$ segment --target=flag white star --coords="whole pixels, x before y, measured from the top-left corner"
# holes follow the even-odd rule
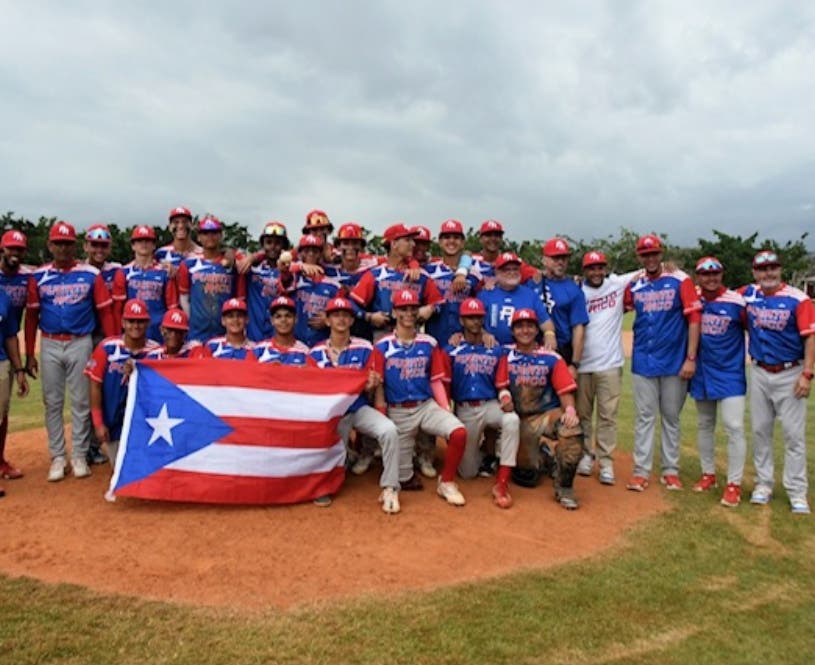
[[[153,428],[152,434],[148,442],[148,447],[159,439],[163,439],[171,446],[173,446],[172,429],[184,422],[184,419],[176,418],[170,418],[167,409],[167,404],[164,403],[157,417],[149,417],[145,419],[149,426]]]

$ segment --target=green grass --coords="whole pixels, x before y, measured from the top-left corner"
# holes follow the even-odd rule
[[[770,509],[745,505],[731,511],[718,506],[718,494],[670,493],[671,510],[629,532],[623,545],[589,559],[538,573],[527,573],[431,592],[342,602],[286,612],[242,613],[234,611],[196,609],[97,594],[74,586],[52,586],[25,579],[0,579],[0,662],[23,663],[522,663],[759,663],[812,663],[815,645],[815,521],[789,514],[782,490]],[[695,408],[689,399],[683,414],[683,480],[689,485],[699,474],[694,435]],[[633,412],[628,374],[620,412],[620,447],[630,451]],[[18,428],[21,403],[15,401],[13,427]],[[809,407],[809,432],[814,431],[815,408]],[[720,470],[724,469],[724,445],[717,448]],[[337,574],[354,574],[338,561]]]

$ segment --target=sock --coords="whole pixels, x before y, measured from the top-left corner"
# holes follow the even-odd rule
[[[461,426],[452,432],[448,438],[447,447],[441,478],[441,482],[450,482],[455,480],[455,474],[463,456],[466,444],[466,429]]]

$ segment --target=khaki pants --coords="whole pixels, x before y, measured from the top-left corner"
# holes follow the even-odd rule
[[[621,389],[622,367],[597,372],[578,374],[578,388],[576,402],[576,407],[584,437],[585,452],[595,454],[600,468],[610,468],[613,464],[613,455],[617,442],[617,418]],[[597,422],[596,429],[592,428],[596,403]]]
[[[0,419],[4,418],[8,414],[10,403],[12,380],[11,365],[9,360],[0,361]]]

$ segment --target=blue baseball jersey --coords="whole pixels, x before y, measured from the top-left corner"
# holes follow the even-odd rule
[[[270,307],[272,301],[279,296],[285,295],[285,290],[280,282],[280,271],[264,259],[258,266],[253,266],[245,277],[246,283],[246,296],[248,311],[247,337],[254,342],[259,342],[273,336],[275,332],[271,322]]]
[[[137,298],[146,303],[150,316],[150,321],[147,331],[147,337],[159,343],[163,342],[160,330],[161,321],[168,308],[178,305],[175,281],[170,276],[168,271],[158,261],[147,267],[139,266],[132,262],[125,265],[122,269],[125,281],[126,300]]]
[[[485,401],[497,398],[496,380],[499,363],[505,352],[505,347],[497,346],[489,349],[483,345],[476,345],[463,341],[456,346],[447,345],[444,350],[447,364],[447,378],[451,384],[451,394],[454,402],[471,401]]]
[[[162,345],[150,350],[146,355],[146,359],[154,360],[175,359],[185,359],[193,357],[202,357],[201,349],[202,345],[200,342],[190,341],[183,344],[177,353],[171,355],[168,351],[166,345]]]
[[[172,243],[156,249],[155,256],[156,260],[163,263],[169,263],[175,267],[179,267],[181,263],[184,259],[191,258],[203,257],[203,249],[200,245],[193,243],[190,250],[185,253],[181,253],[176,250]]]
[[[772,294],[765,294],[757,284],[751,284],[742,288],[741,294],[746,303],[749,338],[749,354],[754,361],[773,365],[798,361],[804,358],[804,337],[815,333],[815,318],[811,301],[807,295],[799,289],[783,284]]]
[[[576,390],[577,386],[572,377],[565,362],[560,355],[541,346],[532,351],[521,352],[514,344],[507,347],[506,352],[501,359],[496,383],[500,388],[507,384],[513,399],[514,409],[519,416],[538,414],[560,407],[561,403],[559,396]]]
[[[327,276],[341,284],[345,291],[348,293],[355,288],[364,274],[369,270],[371,266],[377,263],[371,263],[372,257],[368,257],[368,260],[361,263],[359,268],[355,271],[351,272],[345,270],[340,266],[324,266]],[[373,328],[370,323],[366,321],[364,317],[365,311],[352,301],[355,307],[355,319],[351,331],[352,336],[359,337],[372,342],[373,336]]]
[[[632,368],[634,374],[650,377],[678,375],[687,354],[688,321],[698,321],[701,307],[695,287],[689,277],[682,271],[664,272],[652,279],[642,270],[627,286],[624,297],[625,308],[634,310]]]
[[[527,308],[534,310],[538,317],[540,325],[551,319],[539,296],[528,286],[521,284],[510,292],[497,286],[492,289],[481,290],[478,297],[484,303],[486,310],[486,316],[484,322],[484,329],[496,337],[500,344],[510,344],[514,341],[512,336],[511,323],[512,316],[516,310]]]
[[[300,273],[296,277],[290,294],[297,307],[294,334],[297,339],[310,347],[327,338],[330,332],[327,326],[319,329],[309,326],[309,320],[324,312],[329,301],[340,293],[341,287],[338,282],[324,276],[319,278],[310,278]]]
[[[313,365],[322,368],[343,368],[365,370],[371,370],[374,366],[374,350],[372,344],[367,340],[351,336],[348,346],[337,356],[336,364],[332,361],[327,340],[317,344],[309,353]],[[348,413],[353,413],[363,406],[370,404],[365,392],[348,408]]]
[[[571,343],[574,325],[587,325],[589,321],[585,296],[581,287],[570,278],[558,279],[546,278],[537,282],[531,280],[525,283],[538,293],[545,305],[555,327],[557,342],[559,347],[565,346]]]
[[[144,348],[135,351],[128,349],[123,338],[124,337],[108,337],[97,344],[88,361],[84,373],[93,381],[102,385],[103,421],[108,429],[111,440],[116,441],[120,439],[124,418],[128,385],[128,377],[125,373],[125,365],[129,359],[137,360],[146,358],[148,354],[155,351],[159,345],[148,339]]]
[[[695,374],[690,381],[689,390],[692,397],[698,400],[717,400],[746,394],[745,351],[745,336],[746,306],[743,298],[736,292],[722,287],[713,299],[707,300],[700,290],[701,313],[700,338]]]
[[[21,265],[16,273],[7,273],[0,268],[0,290],[6,293],[9,297],[11,302],[12,314],[18,322],[18,327],[22,320],[22,316],[26,306],[29,277],[32,271],[30,267]]]
[[[233,345],[228,342],[226,336],[220,336],[209,340],[203,344],[202,355],[205,357],[210,357],[220,359],[257,361],[254,352],[255,344],[248,339],[241,345]]]
[[[255,344],[253,351],[256,358],[259,363],[274,363],[286,365],[303,366],[308,364],[309,352],[309,348],[301,342],[297,341],[290,347],[282,346],[273,338],[259,343]]]
[[[403,346],[394,334],[385,335],[374,345],[375,351],[374,368],[383,377],[385,397],[388,404],[400,404],[413,401],[424,401],[432,398],[431,381],[444,379],[446,372],[444,356],[435,339],[425,333],[419,333],[409,345]]]
[[[15,314],[11,299],[5,291],[0,290],[0,338],[0,361],[9,360],[5,346],[5,340],[11,338],[16,337],[19,331],[19,320]]]
[[[98,270],[89,264],[76,262],[66,270],[57,269],[53,263],[47,263],[32,271],[29,279],[27,308],[39,309],[39,327],[43,332],[51,334],[70,334],[79,336],[92,333],[96,326],[95,309],[110,306],[113,300]]]
[[[351,290],[350,298],[359,306],[366,311],[391,313],[393,293],[406,289],[414,292],[422,305],[435,305],[441,302],[442,297],[433,281],[425,270],[421,270],[418,281],[407,281],[404,271],[392,268],[386,264],[381,264],[364,273],[355,287]]]
[[[178,268],[177,279],[179,293],[183,295],[188,294],[190,303],[189,322],[190,328],[188,337],[192,340],[203,341],[223,335],[225,331],[221,323],[221,310],[224,303],[229,299],[236,296],[238,277],[234,268],[225,268],[219,260],[212,261],[202,258],[185,258]]]
[[[452,283],[456,276],[455,268],[451,268],[440,260],[428,263],[424,268],[435,284],[442,297],[436,312],[425,325],[425,331],[436,339],[442,346],[446,345],[453,334],[462,330],[459,318],[459,310],[461,302],[474,294],[479,284],[478,278],[473,275],[468,275],[466,288],[457,293],[452,290]]]

